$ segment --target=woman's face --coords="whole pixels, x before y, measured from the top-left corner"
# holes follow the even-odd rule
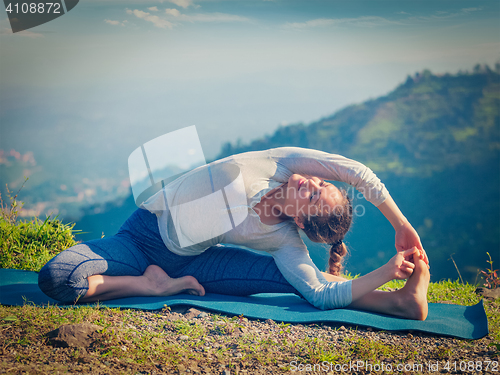
[[[329,215],[331,212],[335,212],[335,207],[343,204],[344,198],[339,189],[332,184],[316,177],[308,177],[297,174],[294,174],[289,178],[286,193],[285,203],[283,211],[287,216],[296,217]]]

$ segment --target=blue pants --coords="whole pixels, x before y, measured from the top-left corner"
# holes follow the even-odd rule
[[[169,276],[176,278],[188,275],[194,276],[207,292],[231,295],[248,295],[258,293],[299,293],[285,280],[271,256],[233,247],[215,246],[196,256],[178,256],[167,249],[160,236],[156,216],[145,209],[137,209],[127,220],[115,235],[78,244],[62,252],[49,261],[39,273],[39,287],[46,295],[57,300],[70,303],[85,295],[88,289],[88,277],[94,275],[125,276],[141,276],[147,267],[152,264],[160,266]]]

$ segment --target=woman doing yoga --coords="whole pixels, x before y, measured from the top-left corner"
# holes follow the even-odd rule
[[[43,267],[39,275],[39,284],[42,291],[52,298],[65,302],[87,302],[134,296],[165,296],[186,293],[202,296],[207,292],[232,295],[246,295],[258,293],[297,293],[320,310],[347,307],[389,314],[406,318],[424,320],[427,315],[427,289],[429,281],[428,261],[417,234],[396,205],[384,185],[369,168],[360,163],[338,155],[307,149],[288,147],[239,154],[205,165],[183,175],[144,202],[127,220],[116,235],[75,245],[56,256]],[[396,254],[385,265],[353,281],[340,277],[342,257],[348,252],[342,240],[350,228],[353,210],[347,194],[325,180],[341,181],[350,184],[364,194],[365,198],[379,208],[395,229]],[[330,245],[329,273],[320,272],[311,260],[307,249],[299,234],[299,228],[313,241]],[[403,288],[393,292],[376,291],[378,287],[393,279],[409,279]],[[267,253],[259,253],[235,246],[242,246]],[[225,203],[223,210],[215,202]]]

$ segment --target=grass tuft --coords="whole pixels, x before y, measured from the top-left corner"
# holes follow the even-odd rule
[[[127,373],[187,373],[221,373],[226,370],[243,374],[280,374],[294,371],[299,364],[312,371],[323,371],[324,364],[345,366],[356,361],[363,361],[372,365],[379,363],[400,364],[413,364],[416,368],[429,361],[439,361],[443,364],[467,358],[485,363],[499,360],[500,348],[500,301],[485,300],[484,304],[489,323],[490,333],[487,338],[473,341],[428,336],[373,331],[363,329],[314,325],[307,327],[276,322],[267,324],[248,320],[242,316],[209,315],[204,318],[188,320],[167,307],[155,312],[113,309],[97,305],[63,308],[57,306],[37,307],[28,301],[22,306],[0,306],[0,372],[48,373],[70,372],[118,374]],[[44,263],[61,251],[75,244],[72,225],[65,225],[55,219],[51,219],[17,222],[17,194],[9,197],[10,205],[3,205],[0,220],[0,267],[38,271]],[[62,325],[89,322],[103,327],[94,343],[88,348],[54,348],[48,344],[47,333]],[[474,291],[477,286],[455,280],[443,280],[429,285],[428,298],[429,302],[471,305],[478,303],[480,298]],[[404,281],[391,281],[383,286],[381,290],[396,290],[404,287]],[[359,276],[347,274],[348,279]],[[490,275],[494,271],[490,262]]]
[[[7,196],[10,202],[9,204],[4,203],[0,193],[0,268],[8,268],[35,271],[39,271],[45,263],[62,251],[76,244],[74,237],[75,230],[73,230],[74,224],[64,224],[56,218],[51,220],[49,216],[43,221],[36,217],[29,221],[17,221],[18,211],[22,204],[18,204],[17,197],[21,188],[13,197],[7,186]]]

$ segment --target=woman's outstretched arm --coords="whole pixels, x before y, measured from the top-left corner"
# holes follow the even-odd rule
[[[277,162],[285,167],[292,173],[314,176],[325,179],[345,182],[356,188],[370,202],[379,208],[396,230],[396,245],[397,251],[407,250],[415,246],[423,251],[423,248],[418,235],[398,208],[385,186],[370,168],[357,161],[338,155],[315,150],[293,147],[284,147],[269,150],[271,157],[275,158]],[[428,260],[424,251],[422,260],[428,264]]]
[[[416,247],[421,251],[419,256],[428,266],[429,261],[421,243],[419,236],[415,230],[400,210],[390,195],[388,196],[382,204],[376,206],[392,225],[396,232],[395,239],[395,245],[398,252],[410,249]]]

